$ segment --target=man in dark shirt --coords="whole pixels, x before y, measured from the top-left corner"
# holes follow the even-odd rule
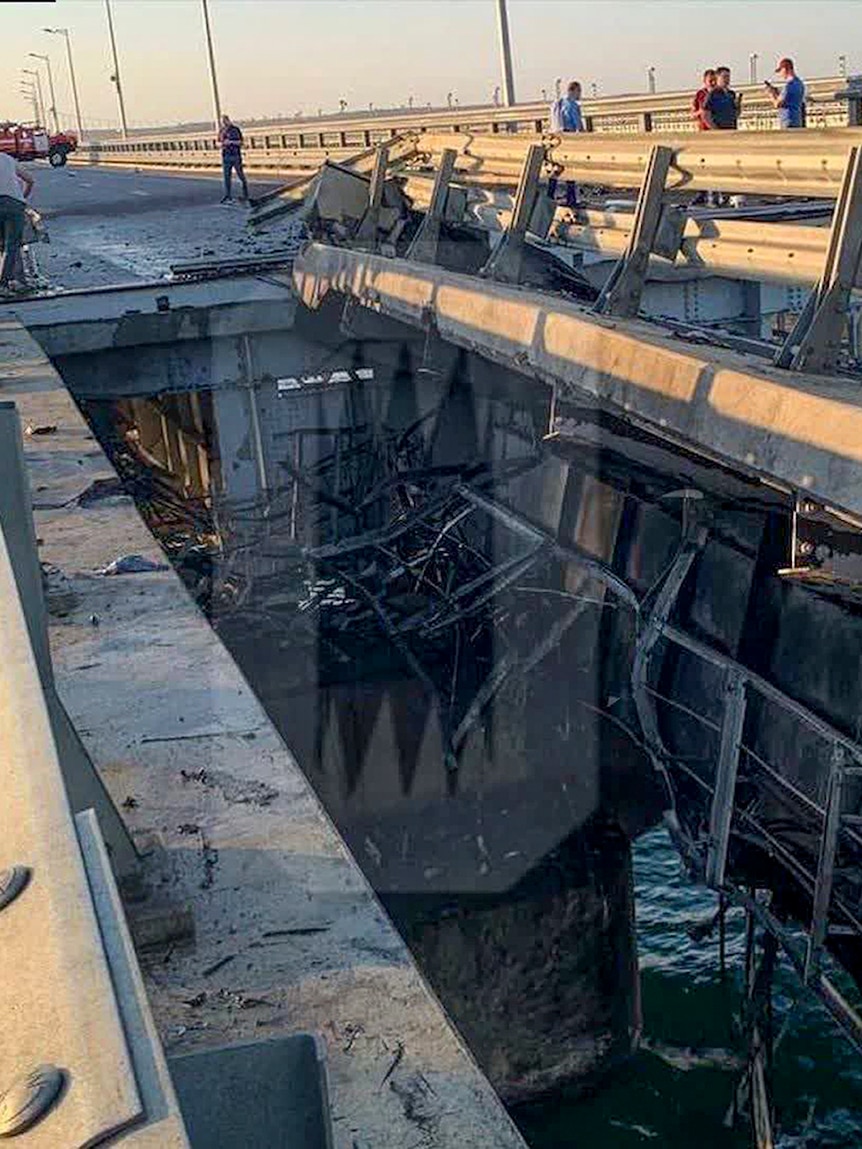
[[[733,130],[737,128],[739,112],[739,99],[730,86],[730,69],[724,65],[716,69],[716,86],[708,95],[703,106],[703,119],[709,129]]]
[[[242,200],[247,201],[249,197],[248,186],[243,167],[242,154],[243,135],[239,127],[232,122],[227,114],[222,116],[222,128],[219,133],[219,141],[221,145],[222,154],[225,194],[222,199],[222,203],[230,201],[232,197],[232,174],[235,169],[241,183],[243,191]]]

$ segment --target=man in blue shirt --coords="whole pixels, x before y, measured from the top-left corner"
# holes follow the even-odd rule
[[[222,150],[223,170],[225,194],[221,202],[229,202],[232,197],[232,173],[235,169],[243,189],[242,200],[247,201],[249,197],[249,190],[243,167],[242,155],[243,135],[241,129],[231,121],[228,115],[223,115],[219,138]]]
[[[568,86],[566,95],[555,101],[550,110],[550,124],[552,132],[561,134],[575,132],[584,132],[586,129],[580,105],[582,87],[578,81],[571,81]],[[575,208],[578,204],[577,184],[573,181],[567,181],[566,190],[566,206]],[[548,195],[555,200],[558,181],[556,175],[548,181]]]
[[[779,127],[783,129],[800,128],[805,127],[805,84],[795,73],[793,60],[789,58],[781,58],[775,71],[783,78],[784,84],[781,90],[769,82],[765,81],[769,96],[778,113]]]
[[[710,90],[703,104],[702,117],[708,128],[712,130],[735,130],[738,124],[739,108],[739,99],[730,85],[731,74],[728,66],[721,66],[716,69],[716,86]]]

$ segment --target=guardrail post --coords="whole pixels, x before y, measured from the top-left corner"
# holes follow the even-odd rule
[[[502,282],[515,284],[520,281],[527,232],[537,203],[540,187],[539,178],[545,159],[544,145],[534,144],[529,146],[521,173],[510,223],[499,243],[480,272],[482,276]]]
[[[823,945],[826,937],[841,819],[845,770],[845,751],[837,743],[834,748],[828,784],[824,825],[821,838],[814,892],[812,902],[812,916],[806,952],[803,979],[806,985],[819,970]]]
[[[436,262],[441,226],[444,216],[449,186],[454,170],[457,154],[455,149],[447,148],[443,150],[439,168],[436,172],[428,211],[419,228],[407,252],[407,258],[421,262],[432,263]]]
[[[663,200],[667,176],[674,154],[671,148],[655,144],[652,149],[640,189],[629,242],[625,253],[615,266],[594,307],[596,313],[632,317],[637,315],[648,269],[650,256],[655,250],[664,207]]]
[[[778,366],[813,372],[827,372],[834,367],[838,358],[846,325],[851,291],[860,280],[860,260],[862,256],[862,147],[857,145],[850,149],[844,176],[834,211],[825,261],[821,276],[804,309],[774,360]]]
[[[706,883],[718,890],[724,885],[731,824],[732,820],[741,741],[746,710],[745,678],[741,672],[735,669],[728,672],[725,688],[725,704],[722,722],[719,753],[710,815],[709,840],[706,867]]]
[[[835,92],[835,100],[847,100],[847,126],[857,127],[862,125],[862,76],[855,75],[849,78],[845,89]]]
[[[112,857],[112,862],[118,878],[131,878],[138,870],[138,854],[122,820],[64,708],[56,689],[51,661],[41,571],[24,460],[20,422],[14,403],[0,401],[0,529],[4,535],[44,694],[70,805],[75,813],[92,807],[97,811]]]
[[[388,164],[389,150],[389,144],[381,144],[376,151],[374,164],[369,187],[369,203],[365,214],[359,225],[355,237],[356,241],[369,243],[375,248],[377,244],[377,235]]]

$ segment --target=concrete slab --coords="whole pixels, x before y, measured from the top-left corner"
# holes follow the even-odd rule
[[[421,977],[411,957],[240,672],[171,570],[109,578],[94,573],[119,555],[137,552],[158,561],[162,556],[129,500],[114,498],[80,507],[75,492],[113,473],[77,408],[41,351],[23,329],[8,321],[0,326],[0,398],[15,400],[26,423],[57,426],[56,433],[27,439],[25,451],[34,495],[41,558],[65,572],[70,593],[62,616],[51,616],[50,635],[58,689],[94,761],[138,838],[159,841],[144,863],[153,900],[191,906],[196,923],[196,942],[156,951],[145,960],[145,981],[160,1035],[170,1054],[303,1031],[320,1033],[327,1042],[336,1149],[403,1149],[418,1142],[430,1149],[516,1149],[523,1141]]]

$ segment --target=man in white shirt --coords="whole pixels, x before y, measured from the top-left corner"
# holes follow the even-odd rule
[[[573,80],[568,84],[566,96],[560,98],[551,105],[550,114],[551,131],[555,133],[584,132],[586,128],[580,104],[582,89],[580,82]],[[566,181],[566,206],[574,208],[578,206],[578,193],[577,184],[573,181]],[[559,178],[555,175],[548,180],[548,195],[555,201]]]
[[[0,153],[0,240],[2,244],[2,265],[0,269],[0,291],[7,291],[11,288],[15,268],[18,262],[24,229],[26,202],[35,181],[6,153]]]

